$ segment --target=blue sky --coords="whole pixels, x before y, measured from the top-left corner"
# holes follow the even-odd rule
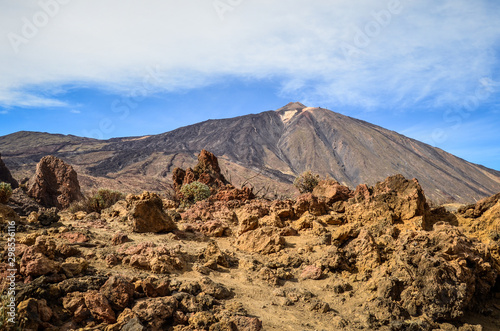
[[[308,1],[302,0],[194,0],[188,1],[76,0],[0,1],[0,135],[29,130],[102,138],[160,133],[208,119],[223,118],[276,109],[291,101],[299,101],[309,106],[319,106],[374,123],[441,148],[467,160],[500,170],[500,12],[499,1],[431,0],[327,0]]]

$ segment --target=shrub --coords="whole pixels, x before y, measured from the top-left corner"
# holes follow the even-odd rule
[[[73,204],[70,208],[70,212],[84,211],[88,213],[96,212],[99,213],[103,210],[110,207],[120,200],[124,199],[125,195],[121,192],[107,189],[99,189],[97,192],[89,197],[87,197],[80,201]]]
[[[0,182],[0,203],[5,204],[8,202],[13,193],[11,185],[7,183],[2,182],[1,184]]]
[[[300,193],[305,193],[312,192],[319,182],[319,175],[315,174],[310,171],[305,171],[294,180],[294,186],[298,189]]]
[[[189,184],[183,185],[180,190],[182,195],[181,199],[186,203],[195,203],[202,200],[206,199],[210,196],[211,192],[209,187],[201,182],[196,181]]]

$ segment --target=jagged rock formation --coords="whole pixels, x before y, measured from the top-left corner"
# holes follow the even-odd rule
[[[80,200],[83,196],[81,193],[77,175],[72,166],[67,164],[63,161],[53,156],[46,156],[41,159],[37,166],[35,175],[29,180],[27,194],[44,207],[55,207],[61,209],[67,208],[72,202]]]
[[[189,168],[186,170],[179,168],[175,168],[172,175],[175,191],[178,196],[182,197],[181,189],[183,185],[189,184],[195,181],[200,182],[210,187],[213,197],[216,200],[222,201],[237,200],[248,200],[254,198],[254,196],[251,188],[247,187],[240,189],[235,188],[222,174],[219,166],[217,157],[213,154],[203,149],[198,156],[198,162],[194,168],[194,169]]]
[[[13,190],[14,189],[19,187],[18,183],[12,176],[9,170],[1,158],[1,153],[0,156],[0,182],[4,182],[10,184]]]
[[[172,176],[175,190],[177,194],[180,194],[180,190],[183,185],[189,184],[195,181],[198,181],[209,186],[214,192],[222,188],[229,183],[222,174],[218,162],[218,160],[215,155],[203,149],[198,156],[198,162],[194,168],[194,169],[189,168],[186,170],[179,168],[175,168]]]

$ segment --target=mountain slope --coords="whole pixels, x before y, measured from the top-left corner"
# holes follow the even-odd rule
[[[227,119],[207,121],[177,129],[163,134],[134,138],[119,138],[103,141],[68,136],[47,139],[52,142],[24,148],[8,143],[13,137],[0,137],[0,151],[4,156],[6,163],[16,165],[12,172],[27,173],[27,168],[45,150],[66,159],[74,165],[84,179],[83,185],[95,186],[104,185],[127,189],[164,189],[170,178],[171,171],[177,166],[187,167],[195,163],[195,156],[203,147],[221,158],[222,166],[235,183],[241,183],[250,177],[256,186],[268,185],[278,193],[288,189],[295,176],[308,169],[323,175],[328,175],[351,187],[364,183],[372,184],[390,175],[401,173],[407,178],[418,178],[428,197],[437,202],[453,201],[470,202],[500,191],[500,172],[470,163],[436,148],[366,122],[355,119],[321,108],[311,108],[298,103],[291,103],[277,110]]]

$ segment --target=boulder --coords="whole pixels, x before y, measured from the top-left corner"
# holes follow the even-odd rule
[[[134,290],[135,288],[133,284],[122,277],[118,276],[111,276],[106,282],[100,289],[100,293],[104,295],[107,299],[113,309],[120,311],[128,307],[133,300]]]
[[[311,193],[305,193],[298,197],[294,205],[294,210],[296,217],[298,217],[308,211],[310,214],[317,216],[324,215],[326,212],[326,203],[325,199],[319,198]]]
[[[428,214],[429,208],[423,191],[417,179],[408,180],[401,175],[395,175],[387,178],[383,181],[376,184],[373,188],[369,188],[363,185],[358,186],[354,194],[354,199],[351,199],[345,210],[346,219],[348,223],[362,222],[366,224],[368,222],[387,222],[391,224],[398,223],[407,223],[418,228],[424,228],[426,215]]]
[[[330,204],[339,201],[345,201],[354,196],[354,193],[346,186],[340,184],[334,180],[330,179],[331,180],[321,180],[318,184],[314,189],[312,193],[316,196],[326,198],[327,203]]]
[[[131,195],[127,196],[127,201],[129,210],[128,219],[132,225],[132,230],[139,233],[152,232],[154,233],[171,231],[176,229],[176,225],[170,216],[163,209],[163,203],[161,198],[156,193],[145,192],[140,195]]]
[[[200,288],[204,293],[209,295],[215,298],[216,299],[226,299],[230,298],[233,294],[231,290],[230,290],[223,285],[219,283],[217,283],[213,281],[209,278],[208,277],[204,277],[200,280],[199,284]]]
[[[304,268],[299,277],[299,279],[305,280],[308,279],[317,280],[321,278],[322,276],[322,272],[321,268],[318,267],[313,265],[309,265]]]
[[[259,228],[255,230],[246,232],[242,234],[238,237],[236,245],[240,249],[244,251],[263,254],[268,254],[275,253],[279,251],[284,248],[285,244],[285,239],[273,228],[265,227],[263,228]]]
[[[35,175],[28,181],[28,195],[44,207],[55,207],[59,209],[63,209],[69,207],[72,202],[77,201],[83,198],[78,180],[77,175],[72,166],[67,164],[63,161],[53,156],[46,156],[41,159],[37,166]]]
[[[63,307],[67,310],[73,315],[75,322],[80,322],[88,318],[91,314],[85,303],[85,293],[74,291],[76,292],[69,293],[64,297],[62,301]]]
[[[138,281],[134,284],[137,291],[144,293],[148,297],[154,298],[155,297],[162,297],[166,296],[170,294],[170,283],[169,279],[165,278],[158,278],[151,276]]]
[[[262,330],[262,323],[258,318],[254,317],[241,316],[237,315],[237,316],[232,317],[231,321],[237,330],[254,331],[258,331]]]
[[[19,185],[17,181],[13,178],[9,170],[1,158],[1,153],[0,156],[0,182],[4,182],[10,184],[13,190],[19,187]]]
[[[388,316],[392,316],[395,311],[405,311],[412,317],[426,316],[432,320],[451,321],[463,316],[466,310],[472,308],[489,296],[498,276],[491,264],[491,258],[485,246],[468,238],[456,228],[446,223],[435,224],[433,231],[409,231],[396,240],[394,253],[386,263],[387,269],[381,273],[375,273],[372,280],[378,287],[378,300],[374,300],[371,309],[380,311],[381,302],[386,309],[392,311]],[[366,254],[370,262],[372,251],[362,249],[359,253],[360,263],[365,260],[361,255]],[[393,300],[397,301],[397,305],[391,304]]]
[[[111,324],[116,322],[116,316],[109,303],[105,296],[97,291],[91,290],[84,294],[84,298],[86,307],[87,307],[94,318],[100,321]]]
[[[155,330],[166,330],[166,324],[173,315],[177,308],[177,301],[172,297],[158,297],[156,298],[149,298],[137,300],[132,309],[132,310],[139,318],[144,324]]]
[[[51,273],[57,273],[60,269],[60,263],[50,259],[46,256],[40,252],[36,246],[32,246],[27,248],[22,257],[20,264],[20,273],[26,276],[39,277],[37,276],[45,275]]]
[[[375,199],[386,201],[391,209],[395,212],[396,216],[402,221],[408,220],[414,217],[425,215],[428,207],[423,190],[417,179],[408,180],[401,175],[389,176],[385,181],[376,184],[373,195]]]

